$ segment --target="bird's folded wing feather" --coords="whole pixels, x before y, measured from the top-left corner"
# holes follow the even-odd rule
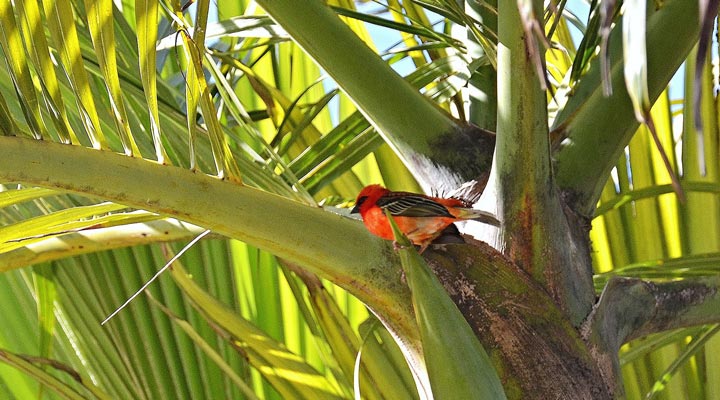
[[[447,217],[454,218],[445,206],[429,198],[422,196],[405,193],[395,193],[380,198],[376,203],[380,208],[389,210],[392,216],[419,217]]]

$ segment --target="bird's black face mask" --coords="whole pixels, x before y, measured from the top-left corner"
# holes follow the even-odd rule
[[[350,213],[359,213],[360,209],[360,208],[365,201],[366,201],[368,197],[366,196],[364,196],[359,198]]]

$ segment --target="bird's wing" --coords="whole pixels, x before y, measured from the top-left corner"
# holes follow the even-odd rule
[[[407,193],[392,193],[378,199],[376,203],[380,208],[389,210],[392,216],[419,217],[447,217],[454,218],[445,206],[427,197],[419,195]]]

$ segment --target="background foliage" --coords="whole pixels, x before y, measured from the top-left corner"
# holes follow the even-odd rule
[[[190,248],[180,262],[193,278],[189,282],[176,266],[107,325],[98,324],[203,229],[171,213],[161,215],[60,190],[41,189],[6,180],[0,193],[0,321],[0,398],[351,398],[357,392],[364,398],[417,398],[417,387],[394,340],[363,304],[335,285],[302,271],[292,262],[236,240],[215,236]],[[367,183],[380,182],[396,190],[420,191],[420,187],[395,153],[332,79],[255,2],[198,2],[183,12],[178,1],[17,0],[0,4],[2,63],[0,70],[0,125],[3,134],[90,147],[155,161],[242,183],[308,205],[343,206]],[[703,130],[698,132],[692,118],[694,53],[679,73],[686,83],[673,91],[664,90],[651,110],[660,141],[685,190],[687,202],[680,202],[648,129],[639,128],[619,159],[597,205],[591,234],[598,292],[611,275],[634,276],[664,280],[717,273],[720,245],[716,77],[711,56],[701,77]],[[494,79],[496,30],[491,20],[477,15],[494,10],[488,3],[478,11],[459,9],[455,1],[358,3],[343,0],[328,2],[346,25],[412,85],[448,113],[494,129],[493,119],[464,104],[484,101],[489,116],[496,98],[477,92]],[[636,340],[623,348],[621,358],[627,398],[720,399],[720,341],[717,324],[671,331]],[[551,125],[596,55],[599,5],[593,2],[590,15],[576,15],[561,2],[544,16],[552,47],[545,53],[549,75],[548,110]],[[379,98],[387,95],[381,82],[358,82]],[[107,172],[88,164],[86,174],[102,178]],[[413,116],[399,106],[395,111],[412,127]],[[154,188],[137,177],[139,191]]]

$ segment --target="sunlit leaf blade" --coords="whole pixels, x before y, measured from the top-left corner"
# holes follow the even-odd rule
[[[175,264],[171,270],[173,278],[198,308],[204,312],[213,322],[228,333],[230,342],[247,356],[249,361],[273,386],[277,390],[287,398],[306,399],[328,399],[339,398],[334,389],[326,379],[296,355],[290,352],[284,347],[250,324],[233,313],[206,293],[193,282],[179,265]]]
[[[44,127],[41,117],[38,95],[32,80],[20,34],[13,11],[11,2],[1,2],[0,7],[0,44],[15,87],[15,91],[19,98],[23,113],[35,139],[49,138],[48,134]]]
[[[113,224],[141,222],[157,218],[155,214],[145,212],[122,214],[124,213],[108,214],[127,207],[113,203],[102,203],[96,205],[76,207],[42,216],[31,218],[0,228],[0,253],[7,252],[50,237],[83,230],[109,226]]]
[[[69,231],[64,231],[55,235],[43,236],[36,241],[23,242],[23,246],[0,254],[0,273],[33,264],[55,260],[94,252],[144,244],[182,240],[188,240],[200,234],[205,229],[173,219],[159,219],[154,215],[132,215],[122,216],[116,215],[116,220],[104,227],[94,227],[90,229],[79,228]],[[143,222],[148,219],[152,221]]]
[[[10,206],[10,205],[22,203],[26,201],[32,200],[46,196],[51,196],[58,193],[57,191],[44,188],[24,188],[22,189],[17,189],[7,190],[0,192],[0,208]]]
[[[94,149],[107,149],[108,145],[102,130],[99,116],[96,108],[95,101],[84,65],[85,64],[82,54],[75,19],[75,14],[69,0],[43,0],[42,2],[50,34],[50,42],[58,51],[63,68],[70,82],[79,111],[81,121]]]
[[[46,36],[43,30],[34,28],[43,24],[38,1],[19,1],[15,3],[18,11],[18,15],[23,32],[23,38],[26,44],[26,48],[35,64],[41,67],[35,69],[43,90],[44,104],[62,142],[75,144],[79,143],[76,135],[68,120],[57,77]]]
[[[159,2],[151,0],[135,0],[135,11],[137,30],[137,41],[141,80],[149,114],[149,126],[153,141],[156,159],[160,163],[166,163],[167,156],[160,135],[160,122],[158,106],[158,97],[156,71],[156,59],[157,55],[156,46],[158,34],[158,12]]]
[[[192,36],[192,40],[186,40],[186,50],[189,55],[191,71],[188,75],[189,85],[196,85],[199,96],[199,102],[204,122],[207,127],[217,171],[219,177],[226,178],[240,182],[241,178],[240,172],[228,145],[227,141],[217,117],[217,112],[210,95],[208,84],[205,78],[202,62],[205,51],[205,36],[210,2],[206,0],[198,0],[198,5],[195,24],[195,30]]]
[[[111,0],[85,0],[85,6],[88,25],[101,70],[104,78],[104,82],[108,92],[110,104],[116,127],[122,142],[123,148],[126,155],[139,155],[139,150],[131,133],[127,115],[121,91],[116,58],[116,52],[113,15],[113,4]]]

